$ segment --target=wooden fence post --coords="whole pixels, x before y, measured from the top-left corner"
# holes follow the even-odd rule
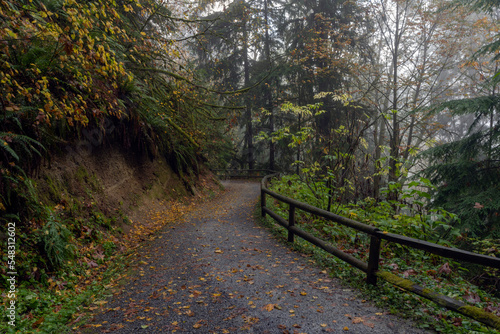
[[[369,258],[368,262],[367,275],[367,283],[374,285],[376,285],[377,281],[377,277],[375,273],[378,271],[379,263],[380,251],[381,239],[377,237],[372,235],[370,241]]]
[[[289,227],[291,227],[295,225],[295,206],[291,204],[289,204],[289,216],[288,223]],[[294,242],[294,234],[289,228],[288,231],[288,242]]]

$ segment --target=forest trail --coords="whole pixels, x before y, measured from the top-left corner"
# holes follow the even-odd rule
[[[266,228],[256,224],[253,215],[259,195],[259,182],[229,181],[224,183],[226,191],[214,200],[202,204],[175,223],[167,225],[151,242],[137,249],[136,271],[110,299],[95,317],[79,333],[320,333],[425,333],[408,320],[395,317],[363,300],[353,290],[341,285],[312,263],[309,257],[293,251],[277,241]]]

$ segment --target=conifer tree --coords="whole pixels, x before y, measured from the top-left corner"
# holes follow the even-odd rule
[[[486,11],[489,15],[490,21],[489,26],[493,35],[469,63],[471,67],[470,71],[476,80],[472,96],[443,103],[433,109],[433,113],[448,111],[454,116],[464,116],[472,117],[473,121],[468,127],[466,135],[461,138],[450,141],[424,152],[424,156],[430,161],[430,166],[424,171],[438,187],[434,197],[433,205],[441,206],[450,211],[457,213],[461,219],[461,231],[473,237],[500,237],[500,94],[499,79],[500,59],[499,55],[500,41],[498,34],[498,27],[494,22],[498,22],[498,4],[493,1],[474,1],[468,3],[473,9]]]
[[[195,46],[198,52],[198,69],[207,76],[217,90],[231,90],[250,86],[251,80],[251,67],[252,60],[249,53],[253,52],[251,46],[253,19],[253,4],[241,0],[223,4],[222,10],[210,11],[198,29],[204,32]],[[235,145],[242,151],[242,157],[238,158],[240,167],[246,165],[249,169],[253,169],[255,161],[254,154],[254,144],[253,140],[254,134],[252,120],[252,107],[249,95],[243,94],[237,102],[243,105],[244,112],[239,115],[239,123],[244,130],[242,142]]]

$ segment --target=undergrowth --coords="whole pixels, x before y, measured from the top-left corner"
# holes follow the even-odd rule
[[[120,261],[114,261],[117,253],[121,231],[119,224],[124,223],[119,214],[109,217],[99,212],[95,205],[82,205],[76,210],[75,206],[59,204],[53,207],[40,205],[38,218],[31,219],[28,225],[18,224],[15,236],[17,242],[15,257],[10,257],[4,249],[0,250],[0,257],[4,264],[13,259],[16,272],[15,309],[15,327],[7,324],[14,319],[8,319],[6,311],[1,314],[0,333],[33,333],[37,332],[48,333],[68,331],[67,324],[78,320],[85,308],[94,302],[104,290],[106,283],[120,267]],[[0,271],[0,286],[7,288],[9,275],[8,268],[4,267]],[[11,300],[3,293],[1,306],[4,310]],[[100,219],[91,219],[96,216]]]
[[[58,199],[59,203],[50,205],[40,204],[31,208],[36,211],[27,224],[16,224],[15,237],[17,242],[15,256],[16,283],[15,300],[15,327],[10,325],[6,311],[0,315],[0,333],[66,333],[85,325],[88,320],[89,313],[105,305],[110,292],[128,272],[124,268],[132,263],[129,257],[136,252],[142,241],[149,239],[166,224],[176,220],[195,205],[193,199],[182,192],[175,198],[162,200],[159,206],[170,208],[164,212],[149,213],[147,220],[132,222],[122,209],[123,202],[117,208],[103,207],[91,193],[82,188],[101,188],[97,178],[88,177],[79,182],[81,196],[67,193]],[[0,286],[3,292],[0,307],[6,310],[12,298],[7,298],[10,274],[8,266],[1,266],[0,271]],[[207,180],[201,178],[199,182],[202,188],[200,196],[209,198],[215,195]],[[10,259],[6,248],[1,248],[0,258],[6,264]],[[0,226],[0,238],[7,224]],[[123,229],[130,229],[126,234]]]
[[[424,329],[431,329],[441,333],[497,333],[499,332],[478,322],[442,307],[420,296],[406,292],[379,279],[376,287],[365,283],[366,274],[296,236],[292,248],[310,255],[317,264],[327,269],[331,276],[342,279],[345,283],[360,290],[364,297],[370,299],[379,306],[401,316],[418,319],[417,326]],[[500,297],[495,287],[476,285],[466,278],[471,276],[469,267],[464,264],[421,251],[396,244],[383,242],[381,251],[380,270],[389,271],[397,275],[408,279],[421,286],[443,295],[457,299],[500,316]],[[409,208],[395,207],[388,202],[375,203],[371,198],[364,201],[348,205],[336,203],[333,209],[337,214],[395,233],[447,245],[462,241],[463,237],[452,230],[454,216],[443,210],[437,210],[423,214],[423,210],[416,214]],[[296,210],[296,226],[330,243],[339,249],[366,262],[368,261],[369,237],[352,229],[321,219],[315,218],[304,212]],[[320,207],[326,203],[311,193],[311,185],[302,184],[295,176],[286,176],[279,180],[274,180],[270,189],[284,195]],[[268,195],[266,205],[285,219],[288,219],[288,205],[279,202]],[[262,222],[274,232],[281,240],[286,241],[287,230],[276,223],[268,215]],[[492,240],[475,240],[479,249],[488,247],[486,253],[494,252],[499,255],[499,243]],[[498,275],[498,270],[491,268],[484,270],[487,275]],[[322,187],[321,183],[313,185],[316,191]]]

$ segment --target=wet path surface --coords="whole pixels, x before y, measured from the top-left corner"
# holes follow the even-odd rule
[[[167,226],[154,241],[138,250],[140,254],[137,274],[127,282],[122,290],[111,298],[102,313],[97,315],[82,333],[276,333],[424,333],[406,320],[395,317],[365,302],[349,289],[341,286],[323,271],[312,264],[308,257],[292,251],[279,243],[265,228],[257,225],[252,217],[259,194],[259,184],[233,181],[225,184],[227,191],[214,201],[202,204],[194,211],[184,216],[183,220]]]

